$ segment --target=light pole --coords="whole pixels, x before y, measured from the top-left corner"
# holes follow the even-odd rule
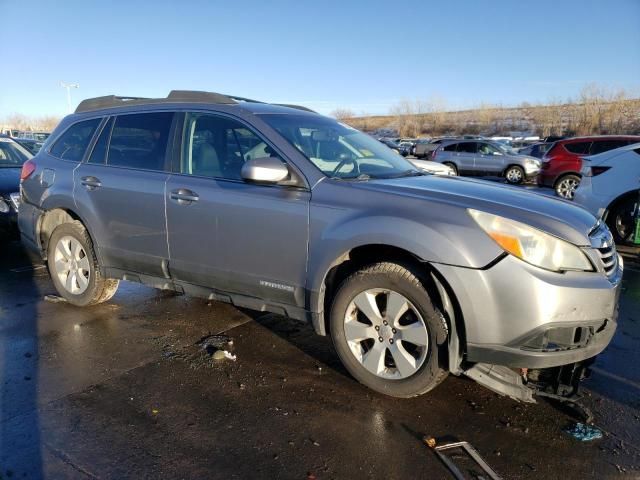
[[[60,85],[61,87],[66,88],[67,94],[68,113],[72,113],[71,104],[71,96],[70,89],[73,88],[79,88],[79,84],[77,83],[66,83],[62,81],[61,80]]]

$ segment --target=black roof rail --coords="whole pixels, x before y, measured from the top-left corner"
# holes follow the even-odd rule
[[[260,101],[232,95],[226,95],[213,92],[182,90],[172,90],[166,98],[156,98],[132,97],[111,95],[87,99],[82,101],[75,110],[75,113],[81,113],[95,110],[132,105],[184,102],[222,104],[236,104],[241,102],[260,103],[266,103]],[[284,104],[274,104],[277,105],[317,113],[312,110],[303,106]]]
[[[275,105],[296,109],[313,113],[318,113],[313,110],[307,107],[299,105],[289,104],[273,104]]]
[[[91,98],[81,101],[74,113],[78,113],[110,107],[120,106],[132,102],[140,103],[143,100],[151,100],[143,97],[130,97],[110,95],[106,96]]]

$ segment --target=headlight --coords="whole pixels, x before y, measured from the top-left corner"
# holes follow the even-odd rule
[[[588,271],[593,271],[593,267],[581,249],[572,244],[536,229],[522,223],[480,211],[469,209],[469,213],[476,222],[499,246],[512,255],[526,262],[544,269],[560,272],[569,270]]]
[[[539,160],[530,159],[526,159],[525,161],[525,165],[533,167],[540,167],[541,163]]]
[[[6,201],[1,198],[0,199],[0,213],[8,213],[10,210],[10,208]]]

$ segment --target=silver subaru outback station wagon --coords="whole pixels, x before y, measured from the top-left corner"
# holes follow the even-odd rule
[[[83,101],[74,113],[63,119],[37,155],[22,167],[19,225],[24,242],[44,257],[57,292],[72,304],[83,308],[110,300],[122,279],[309,321],[319,335],[330,335],[340,359],[355,378],[377,392],[408,398],[434,389],[449,373],[466,375],[503,394],[529,402],[546,369],[580,365],[604,350],[616,329],[617,303],[623,267],[606,226],[585,210],[564,201],[482,181],[424,173],[374,139],[346,125],[298,106],[269,104],[238,97],[205,92],[173,91],[167,98],[149,99],[108,96]]]

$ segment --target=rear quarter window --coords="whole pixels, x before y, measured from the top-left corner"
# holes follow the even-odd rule
[[[96,130],[101,121],[100,117],[94,119],[78,122],[70,126],[60,137],[54,144],[49,153],[53,156],[61,159],[79,162],[81,161]]]

